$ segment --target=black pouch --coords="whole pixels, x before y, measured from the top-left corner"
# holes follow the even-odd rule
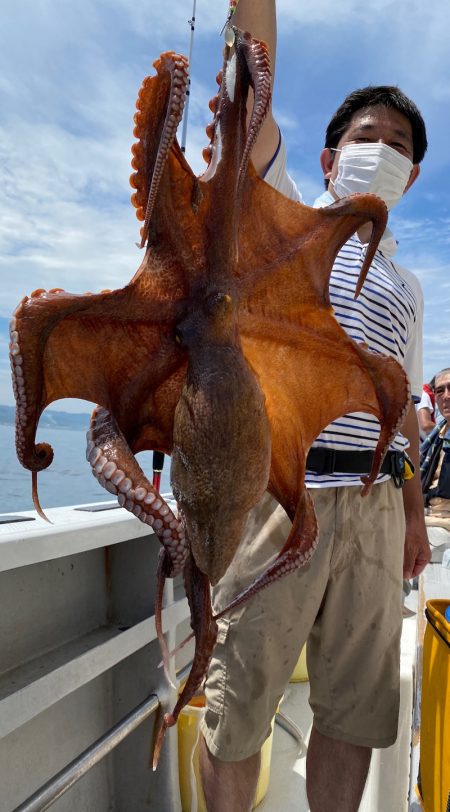
[[[401,488],[403,486],[405,479],[405,456],[403,452],[396,452],[391,455],[391,471],[390,473],[394,483],[397,488]]]

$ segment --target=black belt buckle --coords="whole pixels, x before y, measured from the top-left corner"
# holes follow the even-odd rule
[[[404,484],[405,478],[405,456],[403,452],[392,452],[390,457],[391,469],[390,473],[393,480],[394,484],[397,488],[401,488]]]
[[[336,454],[334,449],[323,447],[315,447],[310,450],[311,457],[313,461],[313,465],[311,469],[309,469],[320,475],[332,475],[335,471]],[[307,457],[306,466],[308,471],[308,459]]]

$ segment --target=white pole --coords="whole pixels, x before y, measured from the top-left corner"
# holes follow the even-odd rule
[[[183,121],[181,143],[181,151],[185,154],[188,117],[189,103],[191,80],[191,69],[192,61],[193,43],[195,28],[196,0],[193,0],[193,7],[192,18],[188,22],[191,29],[189,57],[189,78],[186,93]]]

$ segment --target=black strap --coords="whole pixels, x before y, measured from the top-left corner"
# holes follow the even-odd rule
[[[342,451],[318,447],[310,448],[306,462],[306,470],[322,475],[327,474],[340,473],[361,475],[370,473],[373,459],[373,451]],[[380,473],[403,478],[405,467],[403,452],[388,451],[380,469]]]

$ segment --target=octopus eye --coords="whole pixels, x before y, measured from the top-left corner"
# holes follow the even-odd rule
[[[175,329],[174,338],[176,343],[181,346],[183,345],[183,339],[182,334],[179,328],[177,328]]]
[[[228,314],[231,310],[233,302],[232,298],[228,293],[216,292],[211,295],[208,298],[205,302],[205,312],[210,316],[219,317]]]

